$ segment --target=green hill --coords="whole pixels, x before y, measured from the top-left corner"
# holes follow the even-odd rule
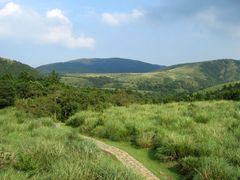
[[[209,100],[218,99],[223,100],[221,99],[230,100],[240,100],[240,81],[232,81],[234,82],[230,82],[222,84],[221,84],[204,89],[193,93],[192,94],[191,96],[193,100]]]
[[[61,74],[70,73],[142,73],[155,71],[160,69],[164,67],[165,66],[156,65],[143,62],[129,59],[115,58],[106,58],[102,59],[98,58],[95,58],[91,59],[80,59],[61,63],[57,63],[46,65],[41,66],[37,68],[40,72],[48,73],[54,70]]]
[[[23,64],[20,62],[16,61],[3,58],[0,57],[0,76],[7,74],[12,74],[13,76],[17,76],[22,72],[26,72],[34,76],[38,76],[39,74],[35,69],[25,64]]]
[[[195,93],[204,93],[202,94],[210,93],[223,89],[224,87],[233,86],[240,83],[240,81],[231,81],[233,82],[229,82],[221,84],[220,84],[206,88],[198,91]]]
[[[212,86],[228,82],[240,80],[240,61],[228,59],[223,59],[221,60],[217,60],[194,63],[177,65],[165,68],[157,72],[145,73],[134,73],[102,74],[67,74],[62,77],[62,81],[68,84],[76,86],[85,87],[113,88],[126,88],[138,90],[149,91],[156,91],[161,92],[164,94],[168,94],[186,92],[190,92],[206,88]]]

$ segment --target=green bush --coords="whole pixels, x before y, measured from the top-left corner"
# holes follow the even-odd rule
[[[155,157],[158,159],[166,161],[173,160],[178,160],[185,157],[197,155],[197,149],[196,145],[192,139],[186,136],[176,135],[178,134],[172,133],[167,135],[163,133],[157,135],[154,140]]]
[[[51,118],[41,118],[37,120],[41,122],[43,126],[48,127],[55,127],[55,124],[53,119]]]
[[[152,148],[153,146],[153,139],[155,135],[155,133],[153,132],[140,132],[133,137],[135,138],[132,138],[132,143],[136,146],[142,148]]]
[[[0,109],[5,107],[14,105],[15,99],[15,89],[14,85],[12,81],[4,80],[0,80]]]
[[[110,138],[107,136],[107,132],[106,127],[102,126],[97,126],[91,133],[92,135],[102,138]]]
[[[106,130],[106,137],[110,139],[110,140],[117,141],[123,141],[127,139],[128,139],[129,135],[128,137],[128,132],[124,125],[120,122],[112,122],[108,121],[110,122],[106,122],[105,127],[106,127],[105,132]]]
[[[186,179],[193,179],[196,174],[198,173],[197,169],[199,169],[200,163],[199,164],[199,159],[195,157],[190,156],[183,158],[179,163],[178,167],[180,172],[182,172],[180,173],[186,176]]]
[[[222,180],[237,179],[235,180],[239,179],[240,175],[240,171],[238,167],[234,167],[229,165],[223,158],[215,157],[204,157],[199,159],[200,163],[199,161],[200,166],[198,170],[197,168],[198,174],[194,176],[196,177],[194,178],[203,179],[220,179]]]
[[[66,125],[70,126],[75,128],[80,126],[84,124],[85,120],[85,118],[81,116],[72,116],[74,117],[70,117],[66,122]]]
[[[187,175],[187,178],[192,179],[221,179],[226,180],[231,179],[235,179],[237,180],[240,176],[240,171],[238,168],[231,166],[222,158],[217,157],[213,157],[209,156],[211,157],[203,157],[199,158],[193,157],[187,157],[181,160],[179,164],[179,167],[182,174]]]

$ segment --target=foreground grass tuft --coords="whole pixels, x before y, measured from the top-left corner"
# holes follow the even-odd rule
[[[67,180],[88,179],[92,180],[99,179],[105,180],[118,179],[141,179],[141,177],[135,174],[122,165],[115,159],[109,155],[102,152],[92,143],[81,139],[78,133],[74,132],[71,128],[61,128],[56,126],[51,119],[47,118],[29,119],[27,115],[10,107],[9,109],[0,110],[0,174],[0,179],[62,179]]]

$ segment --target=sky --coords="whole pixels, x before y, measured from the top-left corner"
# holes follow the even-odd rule
[[[35,67],[45,64],[64,61],[81,58],[100,58],[117,57],[134,59],[156,64],[169,65],[191,62],[225,58],[229,58],[240,59],[240,0],[146,0],[123,0],[119,1],[113,0],[14,0],[0,0],[0,56],[17,60]]]

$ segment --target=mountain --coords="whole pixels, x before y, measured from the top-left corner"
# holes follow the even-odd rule
[[[101,58],[95,58],[91,59],[81,59],[69,61],[67,62],[50,64],[41,66],[37,68],[40,72],[47,73],[48,73],[54,70],[61,74],[70,73],[143,73],[155,71],[160,69],[164,67],[165,66],[156,65],[143,62],[129,59],[113,58],[99,59]]]
[[[22,72],[26,72],[34,76],[38,76],[39,75],[38,71],[31,67],[25,64],[23,64],[20,62],[14,60],[10,60],[5,58],[0,57],[0,76],[7,74],[12,74],[13,76],[17,76]]]
[[[185,92],[191,92],[195,91],[223,83],[240,80],[240,61],[229,59],[222,59],[218,60],[214,60],[202,62],[176,65],[164,68],[156,72],[146,73],[139,73],[117,74],[75,74],[66,74],[63,78],[62,76],[62,81],[68,84],[83,87],[90,87],[113,88],[127,88],[136,90],[151,91],[155,91],[160,92],[164,94],[169,94]]]

